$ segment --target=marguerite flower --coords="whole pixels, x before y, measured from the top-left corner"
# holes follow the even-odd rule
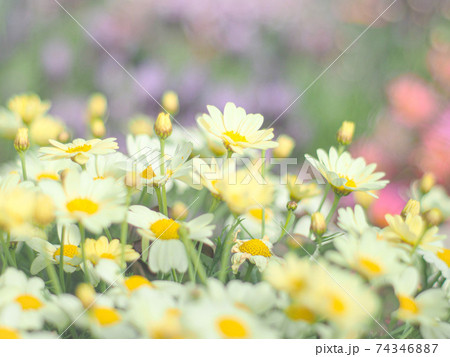
[[[374,190],[378,190],[384,188],[389,181],[380,179],[386,175],[382,172],[374,172],[376,168],[376,164],[367,165],[364,159],[360,157],[356,159],[352,158],[348,152],[344,152],[340,156],[334,147],[331,147],[328,154],[322,149],[317,150],[318,159],[314,158],[309,155],[305,155],[306,159],[318,170],[331,186],[336,194],[343,196],[347,195],[355,191],[365,191],[369,194]]]
[[[22,119],[24,123],[29,124],[35,119],[42,116],[49,110],[50,106],[50,102],[46,101],[42,101],[36,94],[23,94],[12,97],[8,102],[8,107],[12,112],[16,114]]]
[[[367,230],[371,228],[368,223],[363,209],[360,205],[356,205],[353,209],[351,207],[343,208],[338,209],[338,226],[343,230],[352,235],[357,236],[357,237],[361,235]]]
[[[39,238],[33,238],[27,242],[27,245],[37,252],[39,253],[32,263],[30,269],[31,274],[36,275],[50,264],[60,264],[61,258],[61,250],[64,257],[63,261],[64,265],[64,271],[71,273],[76,270],[81,261],[81,252],[79,246],[81,238],[79,230],[77,226],[73,224],[64,226],[58,225],[58,238],[65,243],[63,248],[59,245],[54,245],[43,239]]]
[[[232,261],[232,269],[235,275],[237,273],[241,265],[247,260],[251,263],[256,265],[256,266],[260,272],[264,271],[271,260],[278,260],[279,258],[273,255],[271,250],[272,246],[267,236],[262,239],[255,239],[241,240],[237,239],[237,231],[234,240],[235,243],[231,250],[233,254],[231,259]]]
[[[113,239],[109,242],[107,237],[102,236],[97,239],[88,238],[85,243],[85,247],[86,259],[91,262],[95,266],[102,259],[108,259],[113,261],[119,266],[121,262],[121,257],[122,251],[121,244],[119,239]],[[127,244],[125,247],[125,260],[126,262],[137,260],[140,256],[132,247],[131,245]]]
[[[109,138],[101,140],[97,139],[87,140],[81,139],[76,139],[71,143],[64,144],[52,139],[48,142],[54,146],[40,148],[39,152],[42,154],[40,158],[43,160],[50,160],[71,159],[81,165],[83,165],[94,155],[106,155],[114,152],[119,148],[116,142],[116,138]]]
[[[125,202],[126,191],[124,187],[117,184],[117,182],[111,178],[100,180],[93,180],[87,172],[70,171],[66,176],[62,185],[58,182],[52,181],[40,182],[41,189],[53,198],[57,209],[56,213],[59,223],[65,224],[78,222],[82,224],[89,230],[94,233],[101,233],[102,229],[109,226],[112,223],[117,223],[124,220],[126,211]]]
[[[218,138],[222,141],[226,148],[234,152],[241,154],[243,153],[243,149],[250,148],[265,150],[277,147],[278,143],[270,140],[274,137],[272,128],[259,130],[263,123],[263,116],[259,114],[247,114],[243,108],[237,107],[232,103],[226,103],[223,115],[219,109],[213,106],[207,106],[210,115],[204,114],[197,120],[199,125],[210,134]]]
[[[42,161],[37,158],[34,154],[27,153],[26,159],[26,163],[28,180],[33,180],[38,182],[42,180],[49,180],[60,181],[61,177],[60,176],[61,172],[67,169],[75,170],[79,169],[79,165],[71,161],[58,160],[56,161]]]
[[[418,250],[420,254],[422,254],[424,259],[435,268],[442,273],[442,274],[446,279],[450,279],[450,249],[439,247],[436,252]]]
[[[209,224],[213,218],[213,214],[208,214],[202,215],[188,222],[178,222],[158,212],[153,211],[143,206],[134,205],[129,208],[128,221],[131,225],[138,227],[138,233],[145,239],[153,241],[150,247],[149,256],[149,267],[154,272],[160,272],[167,273],[173,268],[180,272],[185,272],[188,267],[188,260],[186,251],[184,245],[180,240],[179,229],[182,223],[185,225],[189,232],[188,238],[213,247],[213,243],[208,239],[213,233],[214,226]]]

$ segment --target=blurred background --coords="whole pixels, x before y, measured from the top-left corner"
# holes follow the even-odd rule
[[[226,101],[232,101],[252,112],[263,113],[267,125],[274,120],[391,4],[393,0],[163,0],[96,0],[58,0],[77,21],[79,25],[53,0],[0,0],[0,102],[3,107],[12,95],[24,92],[34,92],[53,103],[50,113],[64,121],[77,137],[86,134],[85,110],[88,97],[95,92],[105,93],[109,106],[108,131],[122,142],[129,118],[139,113],[155,117],[160,109],[146,91],[159,101],[165,90],[174,90],[179,95],[180,111],[176,119],[184,126],[194,125],[196,115],[205,111],[209,103],[222,109]],[[356,140],[351,151],[379,165],[393,183],[386,206],[403,205],[404,193],[411,180],[431,170],[441,184],[450,187],[450,28],[450,0],[397,0],[330,68],[294,105],[281,116],[274,126],[276,135],[286,133],[296,139],[296,153],[299,157],[320,147],[328,147],[335,142],[336,131],[344,119],[356,122]],[[139,85],[79,26],[84,27],[135,79]],[[5,161],[10,154],[2,149],[0,160]]]

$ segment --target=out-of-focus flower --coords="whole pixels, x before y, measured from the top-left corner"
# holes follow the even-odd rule
[[[129,208],[128,221],[131,225],[138,227],[138,233],[145,239],[153,241],[151,244],[149,254],[149,266],[152,271],[167,273],[173,268],[180,272],[185,272],[188,267],[188,257],[183,243],[180,239],[179,231],[181,224],[185,225],[188,230],[188,238],[213,247],[213,243],[208,239],[212,234],[214,227],[210,224],[214,215],[210,214],[205,214],[185,223],[180,223],[158,212],[154,212],[146,207],[134,205]]]
[[[49,139],[57,140],[61,134],[65,129],[63,124],[60,120],[48,115],[40,117],[33,121],[30,126],[30,133],[31,141],[36,144],[40,146],[44,146],[49,145]]]
[[[207,106],[210,115],[204,114],[197,120],[199,125],[209,133],[214,136],[220,139],[229,150],[237,153],[242,154],[244,149],[251,148],[265,150],[277,147],[278,143],[271,141],[273,137],[273,129],[266,129],[260,130],[263,123],[263,117],[259,114],[247,114],[243,108],[237,107],[232,103],[226,103],[223,115],[219,109],[213,106]]]
[[[22,119],[24,123],[29,124],[34,120],[43,115],[47,112],[50,107],[50,102],[43,101],[35,94],[23,94],[14,97],[10,99],[8,103],[8,107],[11,111],[15,113]]]
[[[75,139],[72,143],[64,144],[54,140],[48,140],[53,147],[46,147],[40,148],[41,158],[43,160],[50,160],[71,159],[83,166],[93,155],[103,155],[115,152],[119,148],[116,142],[116,138],[108,138],[103,140],[97,139],[88,140],[80,139]]]
[[[386,214],[400,214],[403,208],[407,201],[402,197],[402,186],[396,183],[392,183],[392,184],[379,191],[377,194],[379,198],[371,204],[368,209],[368,216],[371,222],[377,226],[382,227],[386,226],[387,224],[385,217]]]
[[[420,79],[413,76],[404,76],[396,79],[390,84],[387,91],[389,99],[394,111],[394,118],[404,124],[410,126],[419,126],[432,120],[438,108],[438,103],[436,95],[430,87]]]
[[[422,177],[419,183],[419,187],[421,192],[424,194],[428,193],[432,188],[435,184],[436,179],[435,178],[434,174],[430,172],[426,172]]]
[[[354,236],[361,236],[366,230],[370,229],[366,216],[363,209],[360,205],[356,205],[353,209],[351,207],[343,208],[338,209],[338,225],[341,229]]]
[[[291,200],[298,202],[302,201],[301,200],[317,196],[321,193],[321,191],[316,183],[312,182],[313,183],[299,184],[297,182],[297,177],[294,175],[287,175],[287,188],[289,192],[289,196]]]
[[[100,238],[96,239],[87,238],[85,245],[86,259],[90,261],[94,266],[102,259],[108,259],[113,261],[119,266],[121,262],[122,248],[119,239],[113,239],[109,242],[107,237],[101,236]],[[137,260],[140,256],[132,247],[131,245],[127,244],[125,246],[125,261],[129,262],[132,261]]]
[[[105,96],[103,94],[99,93],[94,93],[89,99],[87,108],[88,118],[92,120],[93,119],[99,118],[99,119],[104,117],[106,113],[107,109],[107,100]]]
[[[367,165],[364,159],[360,157],[354,160],[349,153],[345,152],[339,155],[336,149],[331,147],[328,155],[324,150],[320,149],[317,152],[318,160],[309,155],[305,155],[306,159],[315,167],[330,184],[336,194],[343,195],[347,195],[355,191],[364,191],[369,193],[374,190],[379,190],[385,187],[389,181],[387,180],[379,180],[386,175],[382,172],[374,172],[376,168],[376,164]]]
[[[287,135],[281,135],[277,138],[278,146],[273,151],[273,156],[276,158],[286,158],[290,156],[295,146],[295,142],[293,138]]]
[[[165,110],[167,110],[170,114],[175,115],[179,110],[179,102],[177,93],[173,91],[167,91],[163,94],[162,98],[161,103]]]
[[[147,116],[143,115],[139,115],[137,116],[132,118],[129,122],[129,131],[131,134],[136,136],[141,135],[146,135],[151,136],[153,133],[153,124],[151,118]]]

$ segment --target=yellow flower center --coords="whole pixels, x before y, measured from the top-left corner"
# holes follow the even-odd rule
[[[239,339],[240,338],[249,338],[249,332],[247,327],[245,323],[239,319],[235,317],[231,316],[223,316],[216,320],[216,326],[220,334],[225,338]]]
[[[399,295],[398,298],[400,306],[400,309],[403,310],[407,311],[413,314],[417,314],[419,310],[419,309],[416,303],[413,298],[410,297],[405,295]]]
[[[223,135],[225,135],[229,138],[235,143],[240,142],[248,142],[245,136],[244,136],[239,133],[232,131],[228,131],[223,133]]]
[[[340,314],[344,312],[346,308],[345,304],[342,299],[336,296],[334,296],[331,301],[331,308],[334,313],[339,314]]]
[[[103,176],[98,176],[93,178],[94,181],[99,180],[103,180],[106,178]]]
[[[298,321],[303,320],[301,321],[306,321],[310,323],[314,322],[315,318],[315,316],[313,312],[309,309],[303,306],[299,305],[291,305],[285,309],[285,313],[291,320]]]
[[[141,172],[140,176],[145,179],[149,180],[154,178],[156,176],[153,170],[151,165],[148,166],[148,167]]]
[[[450,249],[443,249],[437,253],[438,258],[445,262],[449,268],[450,266]]]
[[[143,286],[147,286],[152,287],[152,283],[144,277],[139,275],[135,275],[125,279],[124,285],[125,283],[125,285],[129,291],[133,291],[138,289]]]
[[[376,262],[369,258],[360,257],[359,261],[359,265],[360,263],[361,268],[370,274],[375,275],[381,274],[383,271],[382,267]]]
[[[64,245],[64,250],[63,254],[65,257],[72,258],[77,255],[78,255],[78,248],[77,246],[68,244],[69,245]],[[62,249],[58,248],[53,255],[53,257],[56,261],[56,257],[61,255],[61,250]]]
[[[344,184],[344,185],[337,187],[338,186],[333,186],[333,190],[338,194],[343,195],[345,196],[350,194],[353,191],[347,188],[356,188],[357,186],[354,180],[349,178],[349,177],[339,174],[339,177],[345,179],[346,181]]]
[[[43,179],[49,179],[57,181],[59,181],[59,177],[56,173],[48,172],[42,172],[36,177],[37,181],[39,181]]]
[[[111,253],[107,252],[105,252],[100,255],[101,260],[102,259],[106,259],[115,260],[116,257]]]
[[[250,209],[248,212],[252,217],[259,221],[262,221],[262,216],[263,218],[262,211],[263,211],[262,208],[252,208],[254,209]],[[265,216],[265,222],[269,221],[271,217],[271,213],[270,209],[266,208],[264,218]]]
[[[40,309],[43,305],[41,301],[37,298],[32,295],[27,294],[23,294],[16,297],[15,301],[21,305],[23,311],[24,310],[36,310]]]
[[[19,334],[16,330],[8,328],[9,327],[1,327],[0,325],[0,339],[19,339],[21,338]]]
[[[91,150],[92,148],[92,146],[88,144],[84,144],[82,145],[76,146],[67,148],[66,152],[69,153],[74,153],[87,152]]]
[[[162,240],[179,239],[178,230],[180,226],[177,222],[172,219],[161,219],[151,224],[150,229],[155,235],[155,237]]]
[[[241,245],[239,247],[240,252],[244,253],[248,253],[252,255],[253,256],[258,256],[271,257],[272,255],[269,249],[265,243],[262,240],[258,239],[252,239],[245,242]]]
[[[88,214],[91,215],[97,212],[99,207],[99,205],[91,200],[86,198],[76,198],[67,203],[66,207],[71,213],[78,212],[83,212]]]
[[[104,326],[113,325],[121,321],[121,317],[117,311],[113,308],[107,307],[94,307],[92,311],[95,318],[101,326]]]

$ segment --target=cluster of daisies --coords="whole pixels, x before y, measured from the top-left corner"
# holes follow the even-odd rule
[[[47,113],[51,104],[32,94],[15,96],[0,111],[0,126],[5,137],[13,139],[18,158],[0,165],[0,338],[399,338],[450,338],[450,253],[441,229],[450,216],[450,198],[430,173],[410,185],[410,199],[400,215],[386,215],[386,227],[375,227],[366,219],[365,208],[388,183],[374,165],[353,156],[347,150],[353,139],[354,123],[344,122],[338,131],[336,146],[299,159],[299,164],[283,173],[270,161],[291,158],[295,143],[287,134],[274,138],[273,129],[262,129],[263,117],[228,102],[223,111],[211,105],[197,118],[198,128],[175,126],[178,103],[176,93],[167,92],[162,101],[166,111],[155,119],[140,114],[131,120],[125,147],[119,148],[115,138],[104,138],[108,110],[105,97],[97,93],[90,98],[85,112],[91,139],[73,138],[63,122]],[[346,207],[343,197],[352,195],[356,204]],[[305,166],[309,169],[309,180],[304,180]]]

